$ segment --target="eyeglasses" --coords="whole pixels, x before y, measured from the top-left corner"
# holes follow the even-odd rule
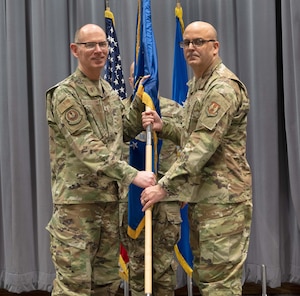
[[[97,44],[101,49],[104,49],[108,47],[108,41],[102,41],[100,42],[78,42],[75,44],[81,45],[85,45],[85,48],[88,49],[95,49]]]
[[[200,38],[195,38],[197,39],[189,40],[184,40],[180,42],[180,47],[183,48],[188,48],[191,42],[194,47],[200,47],[204,45],[205,43],[210,42],[214,42],[217,40],[209,39],[211,40],[207,40]]]

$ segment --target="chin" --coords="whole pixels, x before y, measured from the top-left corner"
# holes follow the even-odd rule
[[[94,66],[96,68],[102,68],[106,65],[105,64],[104,62],[97,62],[99,63],[95,63]]]
[[[187,64],[190,66],[194,66],[199,64],[198,63],[196,60],[192,59],[193,60],[187,60]]]

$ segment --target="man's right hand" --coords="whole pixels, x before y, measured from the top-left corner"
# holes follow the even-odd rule
[[[152,130],[157,132],[161,131],[163,126],[163,122],[162,120],[156,111],[152,110],[147,110],[142,113],[142,124],[145,130],[147,130],[146,129],[148,125],[152,125]]]
[[[150,186],[154,186],[156,183],[156,177],[154,173],[150,171],[139,171],[135,178],[134,178],[132,183],[137,186],[142,188],[146,188]]]

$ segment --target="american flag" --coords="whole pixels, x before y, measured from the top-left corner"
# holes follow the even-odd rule
[[[123,99],[127,98],[126,88],[121,62],[121,58],[119,50],[118,42],[114,26],[114,16],[110,9],[106,7],[105,14],[105,27],[106,31],[107,39],[109,43],[109,52],[106,64],[105,69],[104,79],[109,82],[111,86],[114,90],[118,92],[120,98]],[[119,274],[122,279],[125,280],[125,285],[129,280],[129,272],[127,264],[128,264],[129,260],[125,247],[120,243],[120,250],[119,261],[120,269]]]
[[[114,17],[111,11],[105,10],[105,27],[106,31],[107,39],[109,43],[109,52],[106,64],[105,69],[104,79],[109,82],[113,89],[117,91],[122,100],[123,99],[127,98],[126,87],[122,67],[121,63],[121,59],[118,42],[114,25]]]

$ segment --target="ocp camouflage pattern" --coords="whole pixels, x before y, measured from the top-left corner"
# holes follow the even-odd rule
[[[162,179],[158,183],[170,193],[167,200],[178,199],[189,202],[214,203],[236,203],[251,199],[251,172],[246,157],[246,132],[247,116],[249,109],[249,100],[246,88],[242,82],[218,59],[205,77],[196,81],[192,79],[189,83],[189,90],[188,97],[182,111],[184,120],[181,126],[165,123],[160,136],[169,138],[183,148],[178,159]]]
[[[128,186],[137,174],[137,170],[128,165],[125,161],[121,160],[123,137],[123,127],[122,116],[124,108],[118,95],[103,78],[96,82],[92,82],[78,69],[63,81],[47,91],[47,117],[49,128],[49,133],[52,189],[53,203],[60,204],[93,203],[99,201],[116,201],[119,197],[118,192],[120,185]]]

